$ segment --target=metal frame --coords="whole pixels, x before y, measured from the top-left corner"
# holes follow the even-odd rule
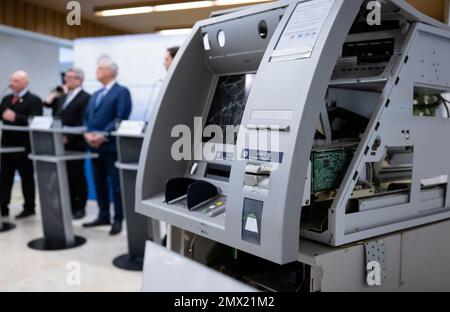
[[[303,236],[337,246],[375,236],[445,219],[450,218],[450,197],[446,196],[444,207],[427,212],[423,211],[419,196],[421,179],[426,177],[450,174],[450,169],[445,159],[450,156],[450,150],[439,146],[448,139],[445,133],[450,130],[450,124],[444,119],[439,119],[416,117],[412,115],[413,100],[412,99],[414,86],[425,86],[439,90],[450,90],[450,76],[445,70],[441,70],[436,74],[435,67],[430,64],[445,64],[445,49],[450,52],[450,32],[421,24],[415,24],[410,32],[394,70],[393,74],[389,79],[384,88],[378,108],[369,125],[346,175],[343,180],[340,188],[329,214],[329,231],[319,234],[302,231]],[[352,178],[361,171],[365,163],[379,161],[383,155],[386,147],[414,146],[414,173],[410,202],[407,204],[348,215],[345,209],[357,181]],[[375,155],[365,155],[365,148],[373,145],[376,138],[381,138],[382,144]],[[402,137],[401,132],[407,129],[412,133],[410,138]],[[447,184],[447,194],[449,194],[450,186]],[[434,152],[430,153],[431,148]]]

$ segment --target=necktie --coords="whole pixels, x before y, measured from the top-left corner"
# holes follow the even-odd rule
[[[65,101],[63,105],[62,110],[65,110],[70,103],[71,102],[71,98],[73,93],[71,90],[67,95],[65,99]]]
[[[19,97],[18,96],[14,96],[12,100],[12,105],[18,104],[16,103],[19,101]]]
[[[102,89],[99,93],[96,98],[95,105],[95,109],[96,109],[100,106],[105,95],[105,93],[106,89]]]

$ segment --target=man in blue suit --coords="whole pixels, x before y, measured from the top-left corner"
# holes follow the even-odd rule
[[[120,85],[115,81],[118,74],[118,66],[109,57],[101,57],[98,63],[97,73],[96,71],[97,79],[104,87],[91,96],[85,116],[85,123],[88,132],[84,135],[91,151],[99,154],[99,158],[93,159],[92,163],[94,179],[96,186],[96,194],[99,207],[99,214],[96,220],[92,222],[83,224],[84,227],[102,226],[111,224],[110,213],[110,193],[113,197],[114,207],[114,221],[111,228],[110,235],[115,235],[120,233],[122,229],[123,214],[120,185],[118,170],[115,166],[117,159],[117,153],[115,141],[109,134],[115,129],[116,123],[129,118],[132,106],[130,93],[128,89]]]

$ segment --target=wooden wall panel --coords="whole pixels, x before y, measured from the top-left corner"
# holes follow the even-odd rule
[[[24,14],[25,12],[25,29],[28,30],[32,31],[36,31],[35,22],[35,11],[34,6],[28,3],[25,3]]]
[[[125,34],[126,32],[115,29],[83,19],[82,26],[68,26],[66,22],[66,14],[64,13],[45,8],[29,3],[25,0],[0,0],[0,24],[1,24],[68,39],[73,39],[83,37],[89,37],[115,35]],[[447,7],[449,0],[406,0],[411,4],[418,9],[426,14],[431,16],[436,19],[442,21],[446,20]]]
[[[408,4],[409,3],[419,10],[428,15],[438,20],[443,22],[445,21],[446,13],[446,6],[448,2],[448,0],[407,0]]]
[[[41,7],[36,7],[35,10],[35,30],[36,32],[46,34],[45,30],[45,26],[46,16],[45,9]]]
[[[15,21],[15,27],[24,29],[25,27],[25,5],[23,2],[19,1],[17,2],[16,2]]]
[[[73,39],[85,37],[107,36],[112,35],[125,34],[125,32],[82,19],[82,26],[68,26],[66,20],[66,14],[30,3],[25,0],[0,0],[0,24],[19,28],[31,31],[54,36],[67,39]]]

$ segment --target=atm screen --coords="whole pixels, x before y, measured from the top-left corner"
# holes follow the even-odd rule
[[[205,127],[211,125],[216,125],[222,128],[223,138],[224,144],[236,144],[237,138],[237,132],[230,139],[230,135],[226,135],[226,130],[227,126],[236,126],[240,125],[255,74],[243,74],[239,75],[224,76],[220,77],[216,89],[208,115],[206,120]],[[214,137],[203,137],[203,142],[214,141]]]

